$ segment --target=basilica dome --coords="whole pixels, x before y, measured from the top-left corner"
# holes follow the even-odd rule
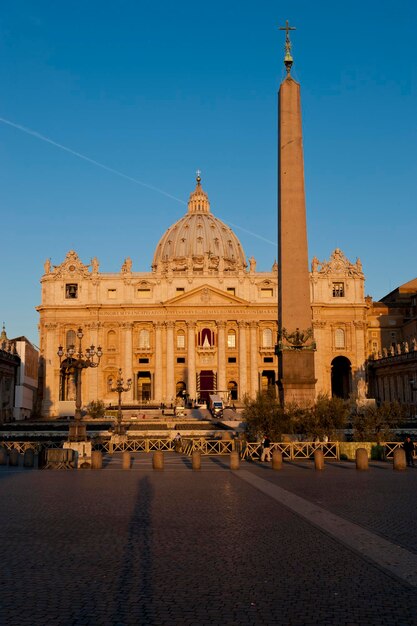
[[[243,249],[237,237],[229,227],[211,213],[208,196],[201,186],[201,179],[198,174],[196,187],[190,196],[188,204],[188,212],[168,229],[161,238],[155,251],[152,265],[153,271],[161,271],[168,268],[174,271],[198,271],[207,270],[230,271],[243,269],[247,266]]]

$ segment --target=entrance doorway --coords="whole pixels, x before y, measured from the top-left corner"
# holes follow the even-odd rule
[[[199,399],[207,403],[209,399],[209,394],[214,392],[217,387],[217,378],[215,373],[211,370],[202,370],[197,376],[197,390],[199,394]]]
[[[237,401],[238,399],[238,386],[236,381],[229,381],[228,386],[229,397],[231,401]]]
[[[137,379],[137,398],[140,403],[146,403],[150,402],[151,398],[151,373],[148,371],[144,371],[142,372],[138,372]]]
[[[343,399],[348,399],[352,388],[352,382],[351,363],[348,358],[341,356],[334,358],[331,364],[331,381],[332,397],[339,397]]]
[[[270,388],[275,388],[275,371],[271,370],[263,370],[261,376],[261,389],[264,393],[265,392]]]

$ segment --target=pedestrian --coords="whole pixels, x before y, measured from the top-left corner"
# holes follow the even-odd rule
[[[406,457],[407,466],[414,466],[414,462],[413,455],[415,447],[413,441],[412,442],[410,435],[406,436],[406,437],[402,447],[404,449]]]
[[[270,449],[271,443],[270,438],[266,435],[265,435],[262,442],[262,449],[261,462],[267,461],[271,461]]]
[[[179,453],[182,452],[182,441],[181,436],[179,432],[178,431],[176,435],[174,438],[174,446],[175,452]]]

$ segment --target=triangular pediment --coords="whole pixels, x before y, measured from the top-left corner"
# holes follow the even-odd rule
[[[206,285],[201,286],[181,294],[164,302],[164,306],[204,306],[208,305],[212,306],[241,305],[248,305],[247,301],[236,296],[228,292]]]

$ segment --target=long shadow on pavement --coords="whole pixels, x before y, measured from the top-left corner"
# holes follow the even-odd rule
[[[151,511],[154,491],[149,478],[145,476],[138,482],[138,494],[128,529],[125,547],[121,559],[121,568],[115,592],[115,602],[113,613],[108,622],[109,624],[148,623],[149,616],[148,610],[153,601],[152,566],[152,520]]]

